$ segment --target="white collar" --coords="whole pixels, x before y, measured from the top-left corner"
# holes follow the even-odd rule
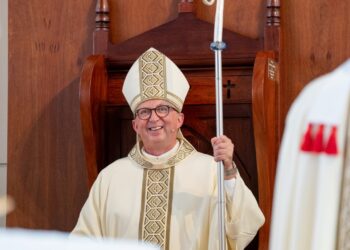
[[[176,143],[173,148],[166,152],[158,156],[152,155],[148,153],[144,150],[144,148],[141,149],[141,153],[144,154],[142,155],[152,161],[162,161],[167,160],[171,157],[176,153],[178,149],[180,144],[178,140],[176,140]]]

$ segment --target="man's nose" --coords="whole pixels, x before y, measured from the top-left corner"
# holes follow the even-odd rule
[[[158,120],[159,119],[158,115],[157,115],[155,110],[153,110],[155,109],[151,110],[151,114],[149,120],[153,120],[151,121],[155,120]]]

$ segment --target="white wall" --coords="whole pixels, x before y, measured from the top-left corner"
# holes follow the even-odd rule
[[[6,195],[7,175],[7,119],[8,97],[8,0],[0,0],[0,196]],[[0,227],[5,227],[5,218],[0,216]]]

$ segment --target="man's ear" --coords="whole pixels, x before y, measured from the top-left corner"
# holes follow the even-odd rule
[[[179,128],[183,125],[184,121],[184,114],[183,113],[179,113],[178,116],[178,127],[176,128]]]
[[[132,126],[135,132],[138,133],[138,128],[137,123],[134,118],[132,121]]]

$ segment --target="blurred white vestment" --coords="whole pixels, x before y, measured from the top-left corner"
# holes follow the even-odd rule
[[[149,250],[159,250],[156,246],[147,245],[133,241],[105,239],[94,239],[86,237],[74,236],[69,237],[69,235],[65,233],[52,231],[39,231],[19,229],[4,229],[0,231],[0,245],[1,250],[98,250]]]
[[[346,137],[348,125],[350,90],[350,60],[342,65],[332,72],[317,79],[308,84],[292,105],[287,118],[286,125],[279,156],[274,195],[270,241],[270,250],[320,250],[324,249],[331,250],[336,249],[338,214],[340,199]]]

